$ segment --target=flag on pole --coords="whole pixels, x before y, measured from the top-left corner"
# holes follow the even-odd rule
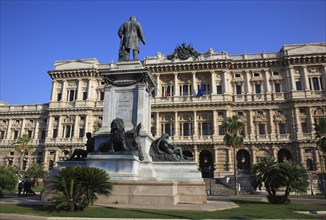
[[[204,95],[205,90],[204,89],[204,84],[202,80],[197,94],[197,97],[200,97]]]
[[[165,84],[164,97],[168,97],[168,85],[166,82]]]

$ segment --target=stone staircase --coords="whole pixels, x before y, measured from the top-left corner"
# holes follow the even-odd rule
[[[234,193],[234,179],[233,175],[228,177],[220,178],[215,178],[208,179],[210,178],[204,178],[204,180],[206,184],[206,191],[208,195],[211,188],[211,195],[233,195]],[[250,178],[249,176],[239,176],[238,178],[240,186],[240,189],[239,194],[246,194],[253,193],[253,190],[251,185]]]

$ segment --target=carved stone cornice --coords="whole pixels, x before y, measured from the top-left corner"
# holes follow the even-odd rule
[[[95,77],[100,78],[100,75],[98,69],[76,69],[74,70],[58,70],[48,71],[49,76],[50,74],[51,79],[61,79],[78,78],[84,78]]]

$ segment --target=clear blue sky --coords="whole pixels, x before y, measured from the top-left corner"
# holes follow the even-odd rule
[[[312,0],[290,1],[166,1],[107,1],[85,0],[49,1],[43,0],[33,1],[1,0],[1,61],[0,84],[0,100],[12,104],[48,103],[50,98],[51,80],[46,71],[53,70],[53,65],[56,60],[62,60],[92,58],[97,58],[101,63],[116,62],[119,43],[117,32],[120,25],[129,19],[130,15],[135,15],[143,28],[147,45],[141,47],[140,60],[147,56],[155,56],[158,51],[164,54],[171,54],[177,45],[183,42],[191,43],[198,52],[205,52],[212,48],[216,51],[225,51],[232,54],[271,52],[278,52],[284,44],[290,44],[326,41],[326,7],[325,0],[316,1]]]

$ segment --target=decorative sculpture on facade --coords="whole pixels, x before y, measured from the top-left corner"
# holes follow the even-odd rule
[[[187,60],[189,58],[193,56],[196,58],[198,58],[200,55],[200,53],[199,53],[195,50],[191,44],[190,43],[187,47],[186,43],[182,43],[182,46],[177,46],[173,54],[167,56],[167,59],[172,60],[180,59],[183,60]]]
[[[165,134],[162,135],[162,137],[156,140],[151,144],[149,153],[152,158],[153,161],[174,161],[191,160],[192,158],[184,156],[183,152],[181,147],[176,147],[168,141],[169,135],[165,133]]]
[[[139,22],[136,21],[136,17],[132,16],[131,16],[129,21],[122,24],[118,31],[118,34],[121,40],[120,39],[119,56],[119,61],[129,61],[130,59],[130,50],[133,50],[133,60],[138,60],[139,48],[139,41],[141,41],[145,46],[145,43],[143,31],[141,26]]]

